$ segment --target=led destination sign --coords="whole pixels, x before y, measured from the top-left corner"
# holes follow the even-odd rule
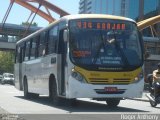
[[[76,23],[78,28],[81,29],[96,29],[111,30],[125,30],[126,28],[126,24],[124,23],[120,23],[106,22],[97,22],[83,21],[84,22],[80,21],[76,21],[78,22]]]

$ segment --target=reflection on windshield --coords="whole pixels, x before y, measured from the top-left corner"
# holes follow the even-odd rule
[[[125,25],[126,29],[121,30],[121,29],[116,30],[118,29],[111,30],[113,29],[107,30],[99,29],[95,28],[89,29],[80,28],[76,27],[76,23],[74,20],[72,23],[71,21],[70,36],[70,40],[71,58],[72,62],[78,65],[89,66],[91,65],[92,67],[94,66],[107,67],[124,67],[122,68],[138,66],[141,64],[142,60],[142,56],[141,49],[139,41],[139,39],[136,27],[134,24],[129,22],[125,23]]]

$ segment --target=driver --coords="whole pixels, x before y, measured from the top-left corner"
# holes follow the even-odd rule
[[[158,63],[158,67],[157,65],[158,69],[153,71],[153,81],[154,91],[155,99],[157,97],[158,93],[158,92],[160,89],[160,63]]]

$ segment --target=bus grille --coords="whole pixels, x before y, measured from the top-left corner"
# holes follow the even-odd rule
[[[127,78],[120,78],[110,79],[106,79],[102,78],[104,79],[98,78],[89,78],[89,81],[87,81],[91,84],[129,84],[133,81],[131,79]]]

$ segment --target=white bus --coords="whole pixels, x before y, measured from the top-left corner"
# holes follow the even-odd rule
[[[86,14],[82,15],[71,15],[63,17],[57,21],[17,42],[16,47],[15,70],[15,87],[21,90],[24,90],[24,96],[27,98],[32,96],[30,95],[38,95],[44,94],[50,96],[50,97],[55,105],[61,104],[61,98],[73,99],[80,98],[90,98],[96,100],[103,100],[110,106],[117,106],[122,99],[130,97],[141,97],[142,95],[144,82],[143,73],[143,43],[142,38],[139,33],[135,21],[128,18],[108,15]]]

